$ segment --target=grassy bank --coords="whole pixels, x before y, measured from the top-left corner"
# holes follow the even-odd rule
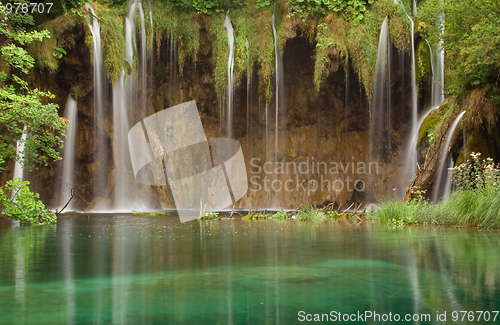
[[[487,228],[500,228],[500,192],[488,190],[456,190],[449,197],[444,199],[437,204],[430,203],[424,200],[419,201],[413,200],[408,202],[394,201],[386,202],[379,205],[366,217],[370,220],[397,225],[424,224],[433,224],[449,226],[457,226]]]
[[[500,166],[493,163],[493,159],[489,158],[481,160],[480,153],[471,153],[471,159],[460,165],[451,169],[456,190],[452,192],[450,196],[443,199],[437,204],[430,203],[421,197],[404,202],[396,200],[380,204],[372,211],[368,218],[372,220],[399,225],[412,224],[437,224],[442,225],[487,228],[500,228]]]
[[[246,215],[241,216],[245,220],[280,220],[284,221],[288,220],[307,221],[318,221],[337,220],[344,219],[342,220],[362,221],[366,215],[366,210],[358,211],[359,208],[349,212],[346,211],[342,212],[335,210],[333,210],[331,205],[321,208],[315,207],[313,204],[308,206],[289,211],[285,211],[281,210],[276,212],[272,212],[265,210],[250,210]],[[210,212],[199,218],[199,220],[217,220],[231,218],[237,214],[220,214],[216,212]]]

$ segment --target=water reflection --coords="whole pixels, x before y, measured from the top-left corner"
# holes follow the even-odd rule
[[[357,226],[329,223],[253,221],[198,221],[181,224],[175,218],[94,215],[89,218],[75,217],[61,219],[57,225],[42,227],[15,227],[0,225],[0,324],[83,324],[149,324],[154,323],[189,324],[289,324],[298,322],[298,312],[315,313],[354,313],[370,310],[378,313],[431,314],[431,323],[436,323],[436,312],[460,310],[498,310],[500,306],[500,256],[497,252],[500,242],[499,233],[459,229],[392,229],[370,225]]]

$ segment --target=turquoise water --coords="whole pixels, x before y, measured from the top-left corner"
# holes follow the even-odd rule
[[[327,222],[323,223],[227,220],[180,223],[175,217],[139,217],[116,215],[73,216],[67,221],[68,214],[55,225],[40,227],[22,227],[0,223],[0,324],[301,324],[300,319],[314,319],[314,314],[334,320],[337,315],[377,312],[381,320],[370,318],[356,318],[344,323],[384,323],[383,314],[419,316],[423,319],[412,324],[441,324],[436,315],[447,313],[446,323],[462,323],[451,318],[454,311],[491,311],[490,321],[478,320],[462,322],[467,324],[496,323],[500,321],[499,315],[493,323],[494,312],[500,310],[500,237],[498,232],[457,229],[408,228],[396,229],[367,224],[361,225]]]

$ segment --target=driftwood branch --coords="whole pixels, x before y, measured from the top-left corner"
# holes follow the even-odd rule
[[[73,199],[76,195],[77,196],[83,200],[87,205],[91,203],[84,199],[84,197],[77,192],[78,189],[85,187],[91,186],[93,179],[91,179],[88,183],[82,184],[75,187],[71,188],[71,196],[64,206],[58,211],[56,210],[55,214],[58,215],[66,208]]]

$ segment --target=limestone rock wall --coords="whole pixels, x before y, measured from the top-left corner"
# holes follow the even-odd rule
[[[297,35],[286,41],[282,55],[284,68],[284,96],[278,117],[278,151],[276,156],[275,143],[275,115],[274,98],[268,102],[260,95],[256,65],[250,81],[245,76],[234,88],[234,108],[233,137],[242,144],[249,181],[249,191],[235,206],[242,208],[268,207],[273,208],[289,208],[312,203],[320,204],[330,202],[344,205],[350,202],[371,202],[390,198],[401,174],[403,150],[409,126],[410,97],[409,54],[392,55],[394,70],[391,92],[395,98],[397,116],[388,131],[392,133],[392,157],[385,161],[370,161],[369,143],[370,111],[368,99],[353,68],[348,64],[342,65],[323,82],[318,93],[313,83],[314,47],[307,38]],[[93,189],[94,151],[93,138],[94,130],[91,50],[85,44],[83,26],[77,26],[71,31],[74,40],[65,47],[67,51],[57,72],[39,71],[34,78],[39,88],[53,92],[63,114],[66,98],[70,92],[78,102],[78,133],[75,176],[78,184],[89,184],[80,188],[77,203],[83,210],[92,202],[97,208],[99,201],[112,200],[112,189],[114,185],[114,164],[112,150],[112,125],[111,101],[107,102],[108,111],[107,118],[99,126],[104,132],[109,149],[106,197],[95,198]],[[197,56],[197,62],[187,59],[182,76],[169,53],[171,46],[169,39],[164,38],[158,48],[154,48],[149,59],[150,71],[147,82],[147,110],[131,112],[131,126],[146,116],[182,102],[196,100],[207,138],[226,136],[222,113],[223,104],[215,92],[212,58],[212,48],[208,34],[202,30],[200,51]],[[48,206],[54,206],[58,203],[61,161],[27,175]],[[149,206],[159,208],[174,207],[168,188],[157,186],[147,188],[138,186]],[[111,99],[111,84],[106,91]]]

